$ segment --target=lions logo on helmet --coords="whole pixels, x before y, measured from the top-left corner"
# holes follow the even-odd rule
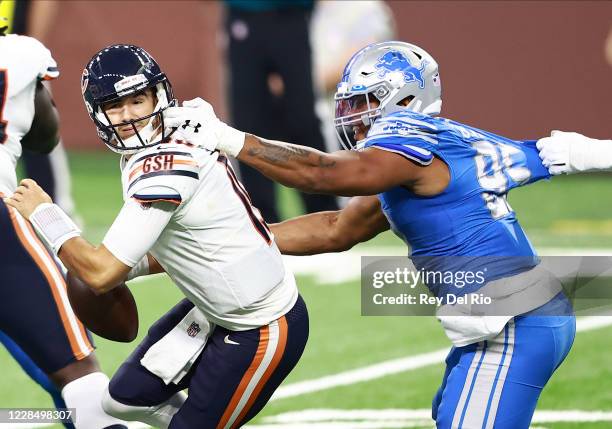
[[[96,126],[98,135],[105,144],[113,151],[126,154],[133,153],[158,144],[166,140],[169,136],[163,124],[163,111],[176,104],[170,82],[151,55],[141,48],[133,45],[111,45],[95,54],[85,68],[81,78],[81,83],[84,101],[90,117]],[[122,123],[112,123],[103,109],[103,105],[137,93],[150,88],[154,89],[157,102],[152,114]],[[130,124],[136,133],[128,138],[121,138],[117,129]],[[136,124],[147,119],[147,125],[140,130],[136,129]]]
[[[425,51],[417,46],[405,42],[389,41],[370,45],[355,53],[345,68],[335,96],[336,112],[334,123],[340,141],[346,149],[354,149],[358,146],[354,136],[354,127],[371,126],[376,119],[404,109],[407,109],[430,115],[440,114],[441,104],[441,88],[437,62]]]
[[[391,51],[384,54],[375,65],[376,68],[380,70],[378,74],[379,77],[383,77],[390,72],[399,72],[403,74],[406,83],[418,81],[420,88],[424,88],[425,84],[422,74],[427,64],[427,61],[423,61],[420,68],[417,68],[411,65],[410,61],[399,51]]]

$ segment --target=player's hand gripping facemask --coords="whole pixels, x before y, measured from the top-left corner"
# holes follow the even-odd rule
[[[244,145],[245,134],[229,126],[221,121],[217,118],[213,108],[208,102],[200,98],[183,102],[182,107],[174,107],[167,109],[164,115],[164,123],[168,130],[175,129],[173,136],[176,139],[183,139],[189,143],[206,149],[210,151],[218,150],[233,156],[237,155]]]

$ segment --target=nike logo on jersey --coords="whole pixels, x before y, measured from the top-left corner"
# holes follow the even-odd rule
[[[239,343],[234,341],[229,338],[229,334],[224,337],[224,341],[226,344],[239,345],[241,344]]]

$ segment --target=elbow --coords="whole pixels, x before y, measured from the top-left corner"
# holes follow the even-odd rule
[[[328,247],[327,252],[340,252],[350,250],[356,243],[350,239],[351,235],[342,230],[338,225],[339,213],[338,211],[330,214],[327,218],[328,224],[330,229],[326,241]]]
[[[300,174],[295,176],[298,177],[298,182],[296,188],[304,192],[309,193],[317,194],[324,193],[324,186],[321,173],[318,168],[309,167],[300,172]]]
[[[341,252],[350,250],[354,245],[355,243],[352,242],[343,237],[333,237],[329,239],[330,248],[329,252]]]
[[[300,190],[304,192],[316,194],[344,195],[341,186],[342,182],[336,173],[317,167],[312,167],[302,173],[301,178]]]

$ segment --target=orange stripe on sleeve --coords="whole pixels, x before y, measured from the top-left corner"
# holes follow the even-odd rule
[[[142,165],[133,169],[129,174],[128,180],[130,180],[143,169]]]
[[[260,337],[259,344],[254,357],[251,363],[240,382],[238,387],[234,393],[221,419],[217,425],[216,429],[223,429],[228,422],[233,412],[238,405],[240,400],[244,393],[248,385],[262,361],[268,345],[269,337],[269,328],[267,325],[260,328]]]
[[[77,328],[76,332],[70,321],[67,311],[73,312],[71,308],[66,308],[62,301],[58,288],[62,288],[66,291],[66,285],[62,275],[57,268],[55,262],[47,252],[44,246],[37,237],[31,226],[24,220],[24,222],[34,240],[37,242],[44,253],[44,257],[48,258],[46,265],[43,260],[30,241],[16,217],[17,215],[13,209],[9,207],[9,213],[11,221],[21,243],[33,259],[45,277],[50,288],[63,325],[68,338],[71,349],[76,359],[80,360],[86,357],[93,351],[93,347],[90,342],[85,332],[85,328],[75,315],[73,315],[76,322]],[[80,336],[82,341],[86,347],[85,351],[80,347],[77,336]],[[54,272],[49,271],[49,267],[54,270]],[[60,284],[56,281],[59,279]]]

